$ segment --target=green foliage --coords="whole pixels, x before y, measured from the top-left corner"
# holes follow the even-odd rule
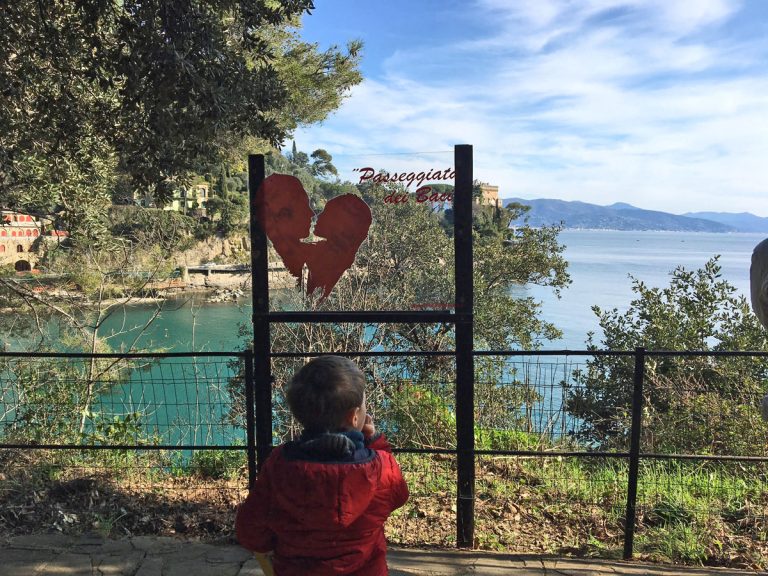
[[[14,415],[10,425],[4,430],[7,438],[23,437],[27,441],[45,442],[50,441],[64,442],[75,439],[76,429],[71,426],[72,410],[79,405],[79,391],[71,385],[72,380],[80,375],[74,365],[52,366],[43,367],[30,363],[18,363],[3,360],[2,369],[2,395],[4,412]]]
[[[138,207],[133,206],[114,206],[109,210],[110,226],[110,231],[113,236],[129,240],[136,245],[143,247],[156,246],[164,253],[190,248],[192,244],[197,225],[194,219],[174,211]]]
[[[541,401],[542,397],[526,378],[520,378],[516,371],[509,366],[503,357],[480,356],[475,358],[475,417],[476,433],[481,430],[486,435],[492,431],[501,431],[531,430],[533,426],[530,412],[523,413],[522,409],[524,406],[528,408]]]
[[[356,187],[348,182],[340,182],[337,178],[332,181],[326,178],[330,175],[337,176],[337,170],[332,163],[332,156],[326,151],[322,149],[315,150],[311,155],[313,162],[309,162],[309,156],[305,153],[297,150],[295,140],[292,145],[293,151],[289,156],[285,156],[274,150],[266,156],[266,168],[267,176],[276,173],[293,175],[299,179],[308,195],[312,209],[319,213],[323,208],[326,201],[335,196],[348,193],[359,193]]]
[[[187,473],[205,479],[237,479],[241,476],[246,466],[246,455],[244,450],[200,450],[193,453],[186,468]]]
[[[311,155],[313,162],[310,168],[312,174],[318,177],[325,177],[331,175],[338,176],[338,172],[336,168],[332,163],[332,157],[325,149],[316,149]]]
[[[391,434],[397,438],[398,446],[422,448],[455,448],[456,422],[455,411],[449,408],[445,399],[451,391],[446,390],[439,394],[421,386],[401,381],[388,396],[389,404],[382,417],[391,427]]]
[[[152,438],[145,433],[145,426],[142,420],[144,415],[138,411],[125,414],[107,414],[86,409],[85,414],[87,421],[86,429],[80,435],[83,443],[97,445],[148,445],[157,444],[159,438]],[[125,455],[128,451],[120,449],[119,454]]]
[[[0,196],[6,206],[47,213],[58,211],[75,241],[91,242],[105,232],[106,225],[100,217],[114,194],[126,201],[136,192],[162,203],[169,201],[174,190],[190,182],[193,174],[238,157],[264,143],[277,145],[299,125],[320,121],[337,107],[350,87],[359,82],[360,42],[352,42],[345,50],[333,47],[321,52],[316,45],[301,42],[293,31],[301,14],[312,8],[311,0],[213,2],[88,0],[45,3],[22,0],[5,5],[0,23],[0,83],[4,88],[4,105],[0,110]]]
[[[649,555],[654,559],[668,562],[688,564],[701,564],[709,560],[711,555],[705,543],[713,541],[713,535],[708,531],[684,522],[674,522],[650,530],[638,538],[638,552]]]
[[[537,451],[542,449],[541,442],[539,435],[519,430],[501,429],[484,429],[476,427],[474,436],[475,440],[475,448],[478,450],[508,450],[531,451]]]
[[[287,92],[287,101],[278,113],[278,124],[288,132],[292,132],[296,127],[322,121],[331,112],[337,109],[350,88],[363,80],[358,68],[362,55],[362,42],[358,40],[348,42],[343,51],[334,45],[324,51],[318,51],[318,44],[302,42],[294,32],[286,28],[273,28],[265,29],[266,39],[270,46],[274,46],[277,56],[274,61],[275,69]]]
[[[225,192],[223,195],[215,196],[209,199],[205,204],[208,216],[214,220],[216,231],[227,237],[236,232],[243,232],[247,231],[247,227],[249,215],[248,196],[239,192]]]
[[[287,174],[294,176],[299,179],[311,200],[318,184],[318,180],[310,173],[306,162],[302,163],[300,155],[297,160],[293,160],[293,155],[290,159],[274,150],[265,156],[266,174],[268,176],[274,173]]]
[[[403,191],[394,185],[331,183],[317,179],[305,168],[279,154],[267,156],[267,173],[291,173],[301,180],[316,211],[327,198],[342,193],[358,192],[372,209],[373,222],[367,238],[358,251],[354,267],[344,274],[326,301],[297,291],[287,291],[285,309],[336,310],[398,310],[451,307],[454,302],[454,242],[430,206],[415,202],[393,205],[383,201],[393,191]],[[555,327],[537,318],[538,305],[533,299],[518,299],[510,289],[511,284],[535,282],[557,289],[569,283],[556,228],[533,230],[522,227],[513,238],[502,235],[475,238],[475,347],[509,348],[531,346],[559,334]],[[447,402],[452,400],[456,369],[450,357],[398,357],[392,365],[364,358],[358,361],[370,375],[369,401],[384,427],[393,431],[397,442],[420,446],[449,446],[455,444],[455,409]],[[446,351],[455,348],[455,334],[451,325],[286,324],[274,327],[272,348],[286,351],[327,352],[380,349],[391,350]],[[513,428],[521,423],[520,409],[524,402],[533,402],[536,396],[524,382],[515,380],[503,386],[498,385],[506,375],[503,361],[477,361],[478,390],[482,395],[478,410],[479,426],[486,428]],[[276,435],[281,441],[297,431],[283,400],[282,389],[297,367],[297,363],[281,362],[274,366],[275,384]],[[242,417],[242,399],[233,398],[235,407],[232,418]],[[298,149],[290,157],[300,157]]]
[[[654,356],[647,358],[644,386],[644,449],[694,453],[755,454],[756,447],[764,445],[766,426],[759,418],[758,403],[766,391],[766,364],[758,357],[695,357],[680,358]],[[604,333],[602,347],[613,350],[632,350],[638,346],[651,350],[700,351],[768,350],[768,339],[743,297],[736,297],[734,288],[720,277],[720,267],[715,256],[702,268],[692,272],[679,267],[672,272],[670,284],[667,288],[652,288],[633,278],[633,290],[637,296],[625,312],[617,309],[606,311],[593,307]],[[587,362],[587,370],[576,375],[581,387],[574,390],[568,401],[568,410],[583,421],[579,434],[581,438],[608,447],[626,447],[629,431],[634,363],[631,357],[597,356]],[[591,334],[588,341],[588,349],[597,349]]]
[[[112,359],[87,360],[82,362],[72,361],[55,361],[41,362],[35,359],[28,360],[12,358],[0,362],[0,396],[4,413],[12,415],[7,431],[8,437],[21,437],[26,441],[49,442],[74,442],[83,438],[86,429],[80,425],[87,420],[91,424],[89,440],[108,437],[124,439],[124,435],[136,428],[138,415],[130,415],[107,422],[104,415],[90,411],[91,400],[95,395],[107,392],[111,387],[123,380],[126,374],[125,365]]]

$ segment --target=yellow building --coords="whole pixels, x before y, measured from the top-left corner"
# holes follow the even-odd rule
[[[203,215],[205,210],[204,204],[209,198],[210,193],[208,184],[197,184],[187,189],[185,188],[175,191],[171,202],[163,207],[164,210],[171,210],[187,214],[191,214],[195,213]]]
[[[480,204],[485,205],[496,205],[499,199],[498,194],[499,187],[483,183],[480,185],[481,195],[476,201]]]

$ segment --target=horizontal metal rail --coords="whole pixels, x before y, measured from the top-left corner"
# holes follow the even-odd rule
[[[45,352],[0,352],[0,358],[9,358],[13,357],[28,358],[118,358],[122,359],[139,358],[172,358],[195,357],[245,357],[246,352],[242,351],[230,352],[219,351],[217,352],[171,352],[165,353],[147,352],[125,353],[67,353]]]
[[[350,357],[424,357],[455,356],[455,351],[398,351],[394,352],[376,351],[359,351],[355,352],[288,352],[270,353],[270,357],[275,358],[301,358],[314,357],[331,354],[339,356]]]
[[[279,323],[296,323],[300,322],[323,323],[369,323],[373,324],[388,323],[456,323],[462,318],[462,313],[451,313],[443,311],[378,311],[374,312],[362,311],[355,312],[319,311],[297,311],[293,312],[272,312],[261,315],[268,318],[270,322]]]
[[[248,447],[244,444],[240,445],[164,445],[160,444],[144,445],[116,444],[103,445],[63,444],[0,444],[0,449],[48,450],[133,450],[137,451],[148,450],[154,451],[169,450],[221,450],[246,451]]]
[[[136,451],[189,450],[212,450],[247,451],[248,445],[191,445],[161,444],[143,445],[121,444],[100,445],[76,444],[32,444],[20,443],[8,444],[0,443],[0,449],[49,450],[132,450]],[[476,449],[475,454],[479,456],[508,456],[538,458],[564,457],[593,458],[629,458],[629,452],[573,451],[540,451],[518,450],[484,450]],[[740,462],[768,462],[768,457],[746,456],[675,454],[641,453],[640,459],[673,460],[717,461]],[[393,448],[393,453],[404,454],[433,454],[454,455],[458,454],[458,449],[422,448]]]
[[[173,358],[196,357],[245,357],[246,351],[209,351],[207,352],[173,352],[95,353],[47,352],[0,352],[0,358],[118,358],[122,359],[139,358]],[[562,349],[558,350],[488,350],[474,351],[473,355],[482,357],[486,356],[634,356],[635,351],[613,350],[579,350]],[[724,357],[768,357],[768,352],[758,351],[685,351],[647,350],[645,356],[701,356]],[[448,356],[456,354],[454,350],[442,350],[440,351],[342,351],[332,353],[339,356],[372,357],[437,356]],[[270,357],[314,357],[331,353],[325,352],[272,352]]]

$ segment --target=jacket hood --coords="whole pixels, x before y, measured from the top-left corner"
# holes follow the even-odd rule
[[[315,529],[335,529],[348,527],[365,513],[374,496],[381,472],[381,466],[376,460],[376,453],[364,445],[363,435],[356,431],[338,433],[304,433],[298,441],[286,443],[280,456],[285,460],[280,473],[274,480],[282,488],[274,494],[280,508],[288,514],[287,523],[297,528],[311,526]]]

